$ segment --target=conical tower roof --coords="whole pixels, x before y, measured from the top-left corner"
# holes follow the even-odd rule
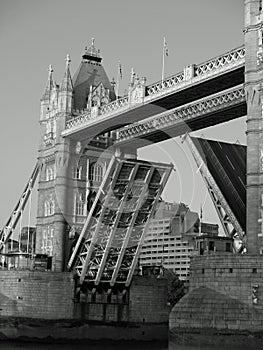
[[[48,74],[48,78],[45,90],[44,89],[44,93],[41,99],[42,100],[49,100],[50,96],[52,90],[56,88],[56,85],[53,79],[53,69],[51,64],[49,65]]]
[[[87,107],[88,96],[90,92],[90,86],[97,87],[101,82],[105,89],[109,89],[110,95],[110,100],[115,100],[116,96],[114,90],[106,73],[101,63],[102,59],[100,56],[100,52],[95,48],[94,43],[94,39],[92,39],[92,43],[90,47],[85,49],[80,65],[73,77],[74,104],[74,109],[83,109]]]
[[[62,82],[60,89],[60,91],[72,91],[73,89],[73,85],[70,72],[70,62],[71,62],[69,54],[67,54],[66,59],[66,68]]]

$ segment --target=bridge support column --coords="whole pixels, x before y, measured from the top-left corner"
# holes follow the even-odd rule
[[[245,46],[246,52],[245,75],[245,84],[247,104],[247,233],[247,249],[249,254],[258,254],[262,252],[263,216],[263,120],[262,110],[263,56],[263,23],[262,0],[245,0]]]

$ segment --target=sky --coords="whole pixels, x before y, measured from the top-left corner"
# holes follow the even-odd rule
[[[146,77],[148,85],[161,79],[163,37],[165,36],[169,52],[165,62],[165,76],[169,76],[183,70],[184,66],[194,63],[200,63],[243,44],[243,0],[132,0],[95,0],[0,0],[0,104],[1,108],[0,147],[1,170],[0,175],[0,229],[4,224],[18,200],[36,162],[39,139],[39,122],[40,100],[46,84],[49,64],[53,65],[55,81],[60,84],[63,76],[66,55],[70,53],[72,77],[79,65],[85,47],[90,45],[92,36],[95,38],[95,46],[101,50],[102,63],[110,79],[117,76],[118,62],[121,61],[123,78],[120,82],[119,94],[123,94],[128,87],[132,66],[138,75]],[[139,158],[156,161],[172,161],[177,171],[171,177],[163,195],[164,200],[172,201],[181,201],[189,205],[192,210],[199,211],[202,203],[204,220],[211,222],[218,222],[217,216],[208,196],[200,175],[196,171],[196,167],[188,150],[177,138],[139,150]],[[246,143],[245,132],[245,117],[234,121],[200,131],[197,135],[204,135],[209,138],[226,141]],[[35,222],[36,193],[32,200],[31,225]]]

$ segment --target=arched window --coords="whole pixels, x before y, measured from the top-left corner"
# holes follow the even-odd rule
[[[80,166],[78,167],[74,167],[73,170],[73,178],[75,179],[79,179],[79,180],[81,179],[82,167]]]
[[[49,216],[50,209],[50,205],[49,201],[45,201],[44,206],[44,214],[45,216]]]
[[[44,204],[44,216],[49,216],[54,214],[55,210],[55,204],[53,199],[49,199],[51,200],[46,200]]]
[[[48,167],[47,165],[46,172],[46,181],[49,181],[54,180],[54,166],[50,165]]]
[[[48,227],[44,228],[42,235],[42,252],[43,254],[47,254],[48,256],[52,256],[53,252],[53,244],[54,228],[51,226],[46,226]]]
[[[89,176],[91,181],[100,182],[102,181],[103,175],[103,169],[101,165],[97,163],[93,163],[90,168]]]
[[[77,194],[75,198],[75,215],[80,216],[84,216],[85,214],[85,201],[83,193],[79,194]]]
[[[55,205],[54,200],[51,200],[50,203],[50,214],[48,215],[53,215],[55,211]]]

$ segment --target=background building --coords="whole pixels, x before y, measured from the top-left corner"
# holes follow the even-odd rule
[[[195,237],[202,233],[214,235],[218,236],[218,225],[212,224],[202,223],[200,228],[200,221],[198,213],[191,211],[188,206],[183,203],[168,203],[163,201],[160,202],[153,219],[151,220],[140,255],[140,266],[150,266],[161,265],[167,269],[171,269],[176,272],[180,279],[186,281],[188,280],[188,274],[190,263],[190,257],[195,248]]]

